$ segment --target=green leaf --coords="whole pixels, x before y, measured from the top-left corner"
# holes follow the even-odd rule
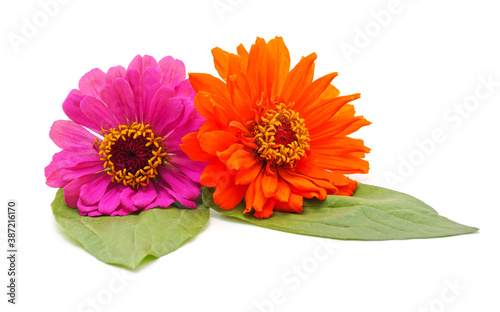
[[[195,209],[180,209],[172,206],[166,209],[156,208],[125,216],[107,216],[91,217],[81,216],[77,209],[68,207],[64,200],[63,190],[59,189],[52,204],[52,210],[56,220],[62,227],[67,234],[81,244],[83,248],[98,259],[106,263],[124,266],[133,269],[137,267],[143,259],[149,256],[160,257],[177,249],[185,242],[196,235],[203,229],[209,218],[210,211],[203,203]]]
[[[262,227],[293,233],[346,240],[387,240],[440,237],[472,233],[479,229],[460,224],[441,216],[432,208],[421,201],[406,194],[379,187],[359,183],[356,191],[353,196],[344,196],[330,195],[323,201],[315,199],[304,199],[304,208],[301,214],[276,212],[268,219],[260,219],[253,217],[251,213],[244,214],[244,201],[231,210],[222,210],[213,202],[213,193],[214,189],[204,188],[202,192],[203,203],[208,206],[225,215],[237,218]]]

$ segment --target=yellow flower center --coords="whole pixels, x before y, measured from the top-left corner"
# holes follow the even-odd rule
[[[255,142],[258,146],[256,151],[261,160],[276,166],[286,166],[293,168],[300,159],[306,155],[306,151],[310,149],[309,144],[310,139],[308,131],[305,126],[304,119],[299,118],[299,113],[294,111],[282,103],[277,105],[275,110],[269,110],[265,115],[261,117],[261,122],[255,125],[253,133],[255,138]]]
[[[135,122],[130,125],[120,125],[118,129],[103,130],[104,138],[100,145],[100,150],[101,160],[104,161],[104,168],[111,177],[113,182],[122,183],[127,186],[137,189],[141,186],[145,186],[158,175],[157,167],[166,162],[167,153],[163,151],[162,141],[162,137],[156,137],[151,129],[149,124],[144,124]]]

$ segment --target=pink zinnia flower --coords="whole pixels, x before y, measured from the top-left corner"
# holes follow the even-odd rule
[[[45,169],[46,182],[50,187],[63,188],[67,206],[78,208],[81,215],[95,216],[104,215],[123,215],[156,207],[167,207],[176,201],[189,208],[196,208],[195,202],[200,194],[199,178],[206,164],[190,160],[179,147],[183,136],[197,130],[204,121],[195,108],[193,102],[195,92],[187,79],[184,64],[169,56],[157,61],[151,56],[136,56],[127,69],[120,66],[110,68],[107,73],[95,68],[81,78],[79,88],[71,91],[63,104],[63,110],[71,120],[56,120],[50,129],[50,137],[62,151],[54,155],[52,161]]]

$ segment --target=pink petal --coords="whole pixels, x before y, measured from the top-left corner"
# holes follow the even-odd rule
[[[155,187],[154,188],[153,183],[149,183],[149,184],[143,187],[140,187],[138,191],[136,193],[132,198],[133,204],[140,209],[142,209],[146,207],[152,203],[156,198],[157,197],[157,193]]]
[[[86,184],[98,178],[102,175],[105,175],[105,172],[100,174],[90,174],[79,177],[73,180],[67,184],[64,188],[64,193],[65,201],[68,206],[76,208],[80,192],[81,187]]]
[[[148,55],[144,55],[144,57],[137,55],[128,66],[127,71],[131,69],[136,69],[140,75],[148,68],[151,66],[157,66],[157,64],[156,60],[152,57]]]
[[[157,91],[152,100],[148,110],[147,109],[147,114],[144,119],[144,122],[152,125],[156,124],[156,120],[158,116],[160,110],[164,109],[164,106],[168,105],[167,101],[175,95],[175,93],[173,89],[169,87],[161,87]]]
[[[77,207],[81,215],[85,215],[92,216],[101,215],[99,212],[98,211],[98,207],[97,204],[87,205],[83,202],[81,196],[78,200],[77,205]],[[99,213],[98,214],[92,213],[94,212],[98,212]]]
[[[116,184],[116,185],[106,192],[99,202],[98,205],[98,211],[104,215],[110,215],[119,207],[120,203],[120,198],[121,192],[127,187],[122,184]]]
[[[176,130],[179,137],[179,141],[185,134],[192,132],[197,131],[201,125],[204,121],[195,108],[190,99],[184,98],[178,98],[181,102],[181,106],[183,106],[184,110],[180,117],[173,120],[161,120],[164,118],[162,114],[163,113],[168,115],[169,112],[160,112],[159,117],[160,121],[164,123],[162,130],[157,135],[165,136],[169,137],[167,144],[172,145],[172,141],[176,144],[181,144],[174,139],[171,139],[170,137]],[[187,131],[184,134],[183,131]],[[170,123],[165,123],[168,121]],[[185,128],[182,126],[185,125]]]
[[[80,107],[81,100],[86,96],[78,90],[73,89],[66,98],[63,104],[63,110],[68,117],[75,122],[96,132],[100,131],[101,129],[99,125],[95,123],[95,121],[89,119],[82,111]]]
[[[140,88],[140,74],[138,70],[134,68],[129,68],[125,78],[128,83],[133,95],[133,103],[134,103],[132,112],[135,114],[137,122],[142,122],[142,110],[140,115],[139,112],[139,108],[142,107],[142,100]]]
[[[175,155],[170,159],[170,163],[172,164],[193,181],[200,184],[200,176],[207,164],[208,163],[196,161],[191,160],[188,156],[184,155]]]
[[[135,195],[136,191],[135,191],[129,187],[127,187],[121,192],[120,196],[120,200],[121,206],[119,210],[115,211],[116,212],[111,215],[119,214],[120,215],[127,215],[136,211],[139,210],[134,204],[132,198]]]
[[[122,66],[114,66],[116,67],[111,67],[106,74],[105,81],[108,84],[112,84],[113,80],[114,80],[117,78],[124,78],[126,74],[126,69]]]
[[[143,121],[148,114],[148,112],[152,100],[155,95],[160,87],[161,72],[159,68],[153,66],[146,69],[142,74],[140,83],[141,89],[141,96],[142,100],[139,107],[139,115]]]
[[[184,124],[178,125],[177,125],[172,133],[168,135],[168,145],[177,144],[181,144],[181,139],[186,135],[192,132],[197,132],[202,125],[205,121],[204,119],[191,119],[187,120]]]
[[[97,173],[103,170],[103,161],[97,161],[95,162],[89,162],[81,163],[74,167],[66,169],[66,168],[60,170],[59,174],[62,179],[69,182],[74,179],[84,175],[93,173]]]
[[[55,153],[50,164],[45,168],[45,172],[46,182],[48,186],[60,188],[65,186],[70,182],[62,178],[60,169],[76,167],[82,163],[92,162],[96,161],[100,161],[98,153],[94,150],[89,150],[90,152],[83,150],[81,152],[77,152],[65,150]]]
[[[145,208],[143,209],[146,210],[159,207],[164,208],[165,208],[169,207],[175,200],[175,198],[171,195],[163,188],[156,183],[154,183],[157,194],[157,196],[155,200],[149,205]]]
[[[84,114],[91,120],[95,120],[97,124],[101,126],[105,129],[118,128],[119,123],[106,106],[103,102],[91,96],[86,96],[81,102],[80,106]]]
[[[175,203],[173,204],[177,206],[180,208],[189,208],[194,209],[196,208],[196,204],[194,200],[189,200],[184,198],[177,193],[175,192],[165,185],[162,185],[164,188],[168,193],[176,198],[177,202],[173,202]],[[180,206],[176,203],[179,203],[183,206]]]
[[[100,161],[100,157],[97,151],[93,149],[79,151],[75,152],[75,151],[64,150],[57,153],[53,155],[52,161],[57,168],[69,168],[74,167],[79,164],[82,163],[97,161]]]
[[[93,149],[93,144],[97,137],[81,126],[76,123],[72,121],[62,120],[58,120],[53,123],[49,133],[49,136],[55,144],[59,147],[63,149],[72,150],[76,151]]]
[[[46,184],[51,187],[58,188],[64,187],[69,183],[60,177],[60,171],[54,163],[55,162],[51,162],[44,170],[46,179]]]
[[[80,91],[84,94],[93,96],[98,98],[99,91],[102,86],[106,83],[106,74],[100,69],[97,68],[90,71],[81,78],[79,82],[79,87]]]
[[[113,81],[113,87],[119,95],[121,104],[127,107],[123,109],[129,114],[126,116],[131,123],[138,121],[137,114],[137,109],[136,104],[134,100],[134,94],[130,85],[128,81],[124,79],[119,78]]]
[[[185,67],[183,62],[174,58],[170,56],[166,56],[157,63],[160,68],[162,73],[161,84],[164,86],[168,86],[173,88],[177,85],[182,81],[186,79],[186,74]]]
[[[129,106],[122,103],[119,93],[115,90],[113,86],[109,85],[105,85],[100,91],[100,96],[101,100],[105,103],[108,108],[110,112],[115,118],[119,124],[128,124],[129,117],[133,115],[129,112]]]
[[[156,119],[153,123],[153,129],[158,136],[164,137],[175,128],[178,120],[182,120],[185,108],[180,99],[176,98],[169,98],[161,105],[157,106],[156,115]]]
[[[178,120],[175,126],[176,127],[177,127],[194,118],[202,118],[198,111],[196,109],[194,105],[193,100],[192,98],[179,98],[184,106],[184,111],[183,118]]]
[[[176,86],[175,87],[176,96],[179,97],[185,97],[189,98],[194,99],[194,98],[196,94],[195,90],[192,87],[189,81],[189,79],[185,79]]]
[[[181,198],[189,199],[190,200],[194,200],[198,198],[200,194],[200,185],[194,182],[187,177],[183,174],[175,172],[167,168],[162,166],[158,170],[161,177],[166,184],[170,186],[174,193],[170,193],[179,201],[181,201]]]
[[[80,191],[80,198],[82,202],[86,205],[93,205],[98,203],[104,195],[106,191],[108,186],[111,182],[111,177],[106,174],[83,186]]]
[[[126,208],[123,208],[123,206],[119,206],[118,209],[117,209],[109,216],[125,216],[129,214],[130,214]]]

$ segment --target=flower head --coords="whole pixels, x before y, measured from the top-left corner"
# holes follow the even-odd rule
[[[63,187],[66,204],[72,207],[77,207],[82,215],[94,216],[103,215],[123,215],[156,207],[167,207],[175,201],[191,208],[196,208],[195,201],[200,195],[200,175],[206,163],[189,160],[179,146],[184,135],[197,130],[204,121],[193,105],[194,91],[186,77],[185,67],[182,62],[171,57],[165,57],[158,62],[151,56],[136,56],[127,69],[120,66],[110,68],[107,73],[95,68],[80,79],[79,88],[71,91],[63,104],[63,110],[71,120],[58,120],[51,126],[50,137],[63,150],[55,154],[52,161],[45,169],[47,184],[52,187]]]
[[[202,186],[215,187],[214,200],[222,209],[230,210],[245,197],[246,205],[245,212],[253,212],[257,218],[269,218],[274,211],[302,212],[303,198],[317,198],[323,201],[328,194],[352,195],[358,184],[343,174],[366,173],[369,169],[368,162],[362,159],[369,150],[362,141],[346,136],[371,123],[361,116],[355,116],[354,108],[349,102],[359,98],[359,94],[338,97],[339,91],[330,83],[338,73],[329,74],[313,81],[315,53],[305,57],[289,72],[290,56],[281,37],[266,42],[259,37],[249,52],[241,45],[237,47],[237,54],[229,53],[217,48],[212,50],[215,66],[223,81],[208,74],[190,74],[190,81],[196,91],[195,106],[206,120],[199,130],[184,137],[181,148],[191,159],[209,163],[201,175]]]

